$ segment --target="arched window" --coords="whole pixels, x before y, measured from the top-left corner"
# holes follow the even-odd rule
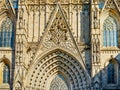
[[[107,71],[107,80],[108,84],[116,84],[116,70],[115,65],[117,65],[111,62],[108,64]]]
[[[117,21],[113,20],[115,19],[109,16],[104,22],[103,27],[103,46],[105,47],[110,46],[108,47],[112,47],[116,46],[117,48],[118,44],[118,34],[116,22]]]
[[[3,83],[9,83],[10,79],[10,71],[9,66],[5,64],[4,66],[3,75]]]
[[[2,23],[0,29],[0,47],[13,47],[14,39],[14,33],[13,28],[13,24],[11,20],[12,19],[6,18]]]

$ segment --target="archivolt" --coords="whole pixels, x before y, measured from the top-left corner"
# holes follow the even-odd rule
[[[29,82],[27,86],[36,88],[42,90],[47,90],[47,88],[46,87],[51,77],[55,75],[54,74],[58,73],[62,73],[63,76],[66,77],[67,82],[68,82],[67,84],[69,85],[69,89],[72,90],[80,90],[89,89],[89,85],[90,81],[89,83],[90,80],[88,80],[88,76],[87,76],[85,71],[82,68],[79,62],[70,56],[63,52],[59,51],[55,51],[53,52],[48,55],[46,55],[43,59],[39,60],[39,64],[38,62],[37,64],[31,72],[29,76],[31,76],[27,79],[28,81]]]

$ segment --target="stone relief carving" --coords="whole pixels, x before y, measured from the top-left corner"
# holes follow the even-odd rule
[[[67,35],[66,37],[67,30],[62,28],[60,28],[62,27],[58,25],[59,26],[55,27],[55,29],[53,28],[54,29],[50,29],[50,33],[51,35],[50,40],[54,42],[56,44],[60,44],[61,41],[65,42],[67,39]]]
[[[114,8],[115,10],[115,5],[113,0],[108,0],[106,5],[105,8]]]
[[[119,0],[114,1],[118,4],[119,10],[120,8],[120,0]]]
[[[70,35],[70,32],[68,32],[68,29],[63,19],[63,16],[61,16],[60,12],[58,12],[54,21],[53,22],[52,26],[51,27],[47,33],[46,37],[44,39],[43,43],[43,47],[47,48],[57,47],[57,46],[69,49],[70,50],[75,53],[77,53],[77,51],[74,44],[72,39]],[[45,48],[41,48],[43,49]]]
[[[77,11],[82,10],[82,5],[73,5],[73,10]]]
[[[49,0],[50,3],[60,2],[61,3],[69,3],[69,0]]]
[[[63,76],[59,75],[55,76],[55,77],[52,81],[50,86],[50,90],[68,90],[68,88]]]
[[[28,65],[28,68],[30,66],[35,55],[37,47],[37,44],[35,43],[31,43],[33,44],[29,43],[28,45],[28,49],[27,47],[26,53],[28,54],[29,61],[27,65]]]
[[[49,3],[54,3],[59,2],[63,4],[68,4],[71,3],[69,2],[78,4],[83,3],[88,3],[90,1],[88,0],[72,0],[74,1],[66,0],[48,0],[47,2],[43,0],[30,0],[26,2],[31,4],[32,3],[40,4],[38,3],[42,4]]]

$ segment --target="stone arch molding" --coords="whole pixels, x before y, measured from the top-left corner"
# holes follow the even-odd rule
[[[84,70],[82,66],[79,62],[78,60],[77,60],[73,57],[67,53],[65,53],[65,52],[58,49],[55,50],[45,55],[41,58],[38,59],[37,62],[33,63],[32,67],[29,70],[25,80],[25,85],[27,89],[44,90],[50,90],[50,85],[51,81],[55,78],[55,76],[60,74],[61,75],[65,78],[65,81],[67,85],[68,90],[85,90],[85,89],[89,90],[90,88],[90,79],[88,73]]]

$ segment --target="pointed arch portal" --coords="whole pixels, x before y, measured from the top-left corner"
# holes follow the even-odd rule
[[[55,50],[51,52],[50,53],[45,55],[41,58],[38,59],[40,60],[37,60],[36,64],[32,64],[34,65],[30,68],[30,73],[29,71],[26,81],[27,79],[27,85],[28,89],[32,89],[43,90],[85,90],[85,89],[89,90],[90,86],[90,79],[88,75],[81,65],[78,60],[77,60],[73,57],[67,53],[63,51],[59,50]],[[57,82],[59,83],[54,83]]]

